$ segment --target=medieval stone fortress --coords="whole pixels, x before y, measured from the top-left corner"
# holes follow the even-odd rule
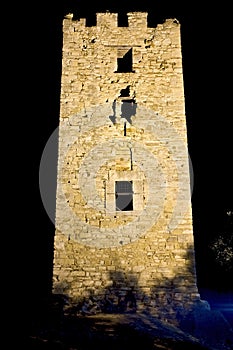
[[[135,309],[153,308],[155,314],[164,319],[176,319],[177,309],[190,307],[200,299],[196,282],[194,242],[192,223],[190,165],[188,152],[182,62],[180,23],[175,19],[168,19],[152,28],[147,26],[147,12],[128,12],[128,27],[118,27],[118,13],[96,13],[96,26],[87,27],[85,18],[74,19],[72,14],[67,15],[63,21],[62,71],[61,82],[59,131],[59,150],[57,170],[56,227],[54,247],[53,293],[65,294],[75,303],[94,297],[96,301],[110,299],[113,305],[118,305],[120,300],[125,300],[129,294],[133,297]]]

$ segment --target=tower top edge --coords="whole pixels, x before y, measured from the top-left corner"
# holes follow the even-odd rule
[[[142,11],[130,11],[126,13],[126,14],[128,18],[128,27],[147,27],[148,23],[147,19],[148,15],[148,12]],[[116,12],[111,12],[106,10],[105,12],[96,12],[96,26],[99,27],[106,25],[117,27],[118,25],[118,13]],[[63,21],[70,21],[86,26],[86,18],[82,18],[74,17],[74,13],[67,13],[64,17]],[[181,24],[178,22],[180,21],[175,18],[167,18],[162,22],[164,23],[177,25]]]

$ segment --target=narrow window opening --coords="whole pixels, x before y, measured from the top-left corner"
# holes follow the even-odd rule
[[[104,187],[103,185],[104,191],[104,208],[106,208],[106,204],[107,200],[105,199],[107,199],[106,186],[106,182],[105,179],[103,183]]]
[[[125,50],[127,49],[120,49],[119,47],[118,51],[117,66],[117,71],[118,73],[122,73],[133,72],[133,66],[132,68],[133,62],[133,57],[132,48]]]
[[[130,86],[128,85],[125,89],[121,89],[120,92],[120,96],[118,97],[129,97],[130,95]]]
[[[124,122],[124,136],[126,136],[126,131],[127,133],[126,126],[126,122]]]
[[[133,209],[133,185],[132,181],[116,181],[115,184],[115,191],[116,207],[116,211],[132,211]]]
[[[133,155],[131,147],[130,150],[130,158],[131,166],[131,170],[133,170]]]

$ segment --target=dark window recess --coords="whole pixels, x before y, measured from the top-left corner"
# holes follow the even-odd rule
[[[117,68],[117,72],[120,73],[133,72],[132,63],[133,65],[133,59],[132,48],[130,48],[127,52],[122,55],[122,50],[118,48]]]
[[[124,135],[125,137],[127,133],[126,122],[124,122]]]
[[[116,207],[116,211],[132,211],[133,209],[133,187],[132,189],[133,184],[132,181],[116,181],[115,184],[115,189]]]
[[[128,85],[125,89],[121,89],[120,92],[120,96],[118,97],[129,97],[130,95],[130,85]]]

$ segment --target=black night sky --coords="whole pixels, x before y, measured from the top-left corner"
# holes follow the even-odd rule
[[[24,207],[24,231],[27,235],[27,266],[25,270],[29,283],[28,296],[34,298],[44,296],[50,291],[51,285],[54,227],[45,210],[40,196],[39,181],[39,171],[41,155],[48,139],[58,125],[61,64],[62,32],[62,19],[66,13],[72,12],[78,17],[85,17],[94,25],[95,13],[107,10],[118,13],[122,20],[128,11],[148,11],[149,26],[154,26],[167,18],[177,18],[181,24],[184,81],[189,150],[194,172],[194,185],[192,198],[193,218],[198,284],[199,288],[208,288],[216,290],[232,290],[229,273],[219,267],[210,252],[209,245],[212,239],[227,227],[227,211],[233,210],[232,187],[232,129],[231,125],[232,111],[232,58],[230,53],[232,38],[230,8],[211,3],[203,9],[203,1],[179,1],[145,0],[137,5],[132,1],[116,2],[118,1],[98,2],[63,0],[47,7],[47,3],[39,2],[34,7],[32,13],[24,18],[25,34],[22,46],[27,58],[20,69],[26,69],[27,88],[24,92],[26,101],[25,105],[30,106],[25,118],[27,126],[27,142],[24,141],[27,166],[26,183],[27,211]]]

